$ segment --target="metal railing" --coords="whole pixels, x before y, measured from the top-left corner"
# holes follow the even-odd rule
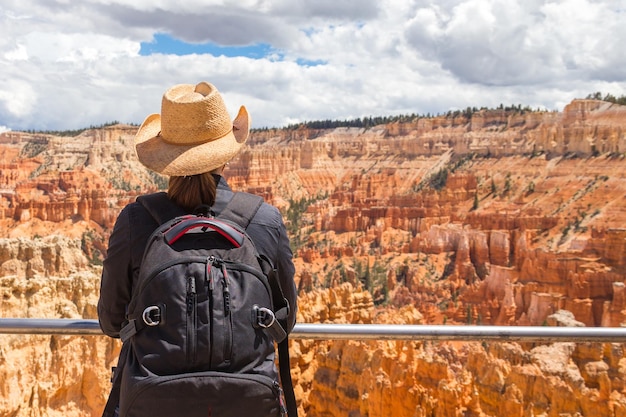
[[[301,323],[296,325],[290,336],[293,339],[334,340],[379,340],[452,341],[516,341],[539,342],[605,342],[626,343],[626,327],[558,327],[536,326],[428,325],[355,324],[315,324]],[[64,335],[103,335],[97,320],[89,319],[48,319],[0,318],[0,334],[41,334]]]

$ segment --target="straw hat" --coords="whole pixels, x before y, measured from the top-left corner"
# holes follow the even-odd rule
[[[241,106],[238,115],[232,123],[224,102],[216,87],[206,81],[196,85],[186,84],[177,85],[167,90],[162,99],[161,114],[153,114],[147,117],[139,129],[135,137],[135,149],[140,162],[150,169],[164,175],[175,176],[185,176],[209,172],[225,164],[237,154],[249,136],[250,118],[245,107]]]

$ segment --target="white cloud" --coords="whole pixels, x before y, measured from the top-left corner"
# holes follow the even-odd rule
[[[610,1],[570,0],[559,2],[532,1],[528,2],[513,2],[502,0],[468,0],[457,4],[444,13],[436,6],[419,9],[407,31],[408,42],[427,58],[436,61],[462,81],[487,85],[511,86],[520,84],[537,85],[564,78],[579,83],[590,81],[594,73],[610,72],[626,58],[623,49],[617,48],[617,43],[626,40],[626,29],[620,23],[625,14]]]
[[[79,65],[99,60],[115,59],[124,56],[137,56],[139,52],[139,43],[109,36],[90,33],[84,33],[79,36],[75,34],[59,33],[31,32],[22,38],[26,45],[20,45],[28,56],[35,57],[43,63],[70,62]]]
[[[436,2],[421,0],[326,0],[315,2],[300,0],[193,0],[182,2],[171,0],[88,0],[83,1],[7,0],[0,7],[0,72],[4,82],[0,89],[0,125],[18,129],[72,129],[115,120],[140,123],[146,115],[160,110],[160,98],[167,87],[176,83],[208,80],[221,90],[232,114],[244,103],[252,114],[254,126],[276,126],[305,120],[332,119],[405,113],[434,114],[457,108],[519,104],[558,109],[573,99],[597,91],[619,95],[626,95],[626,50],[622,46],[626,39],[625,0],[516,0],[444,0]],[[156,33],[166,33],[186,42],[211,42],[225,46],[265,43],[274,48],[274,55],[265,59],[163,55],[139,56],[140,42],[149,42]],[[299,66],[297,62],[318,63],[312,66]]]
[[[18,43],[13,50],[8,51],[4,54],[4,58],[8,61],[24,61],[28,59],[28,55],[26,46]]]
[[[20,118],[27,117],[35,108],[37,101],[37,94],[29,83],[17,81],[13,81],[0,87],[0,105],[3,110],[0,114],[7,113],[15,118]]]

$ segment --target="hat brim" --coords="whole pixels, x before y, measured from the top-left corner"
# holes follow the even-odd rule
[[[147,117],[139,129],[135,137],[135,148],[139,161],[148,168],[160,174],[171,176],[187,176],[210,172],[222,166],[232,159],[239,151],[249,136],[250,118],[245,106],[241,106],[238,114],[233,123],[233,129],[223,137],[199,144],[189,145],[177,145],[168,143],[160,136],[161,128],[161,115],[153,114]]]

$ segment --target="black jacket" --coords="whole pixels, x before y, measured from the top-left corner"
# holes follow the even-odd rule
[[[140,203],[134,202],[123,208],[118,217],[109,240],[107,255],[104,261],[98,307],[98,315],[101,328],[105,334],[117,338],[126,318],[125,315],[138,275],[142,257],[148,239],[158,224]],[[297,304],[297,294],[293,277],[295,272],[291,251],[284,223],[280,212],[273,206],[263,203],[247,228],[247,232],[255,244],[260,254],[267,256],[278,270],[281,287],[290,305],[290,313],[288,318],[289,332],[294,327]],[[219,177],[216,200],[213,210],[217,215],[223,210],[233,193],[224,178]]]

